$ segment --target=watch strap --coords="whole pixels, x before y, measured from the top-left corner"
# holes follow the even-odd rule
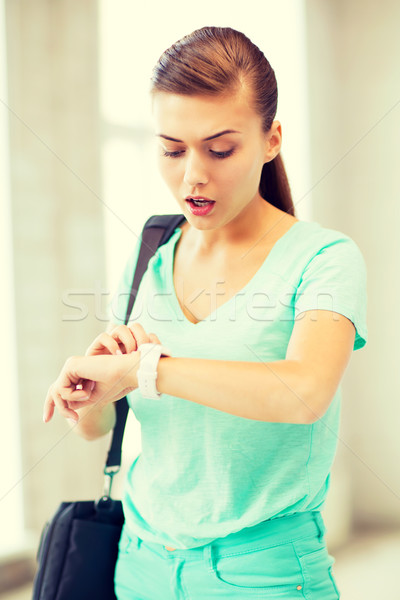
[[[143,397],[155,400],[159,400],[161,396],[156,387],[157,373],[157,368],[159,360],[161,356],[172,356],[169,350],[160,344],[152,343],[144,343],[139,346],[137,350],[141,353],[139,369],[138,369],[137,373],[139,392]]]

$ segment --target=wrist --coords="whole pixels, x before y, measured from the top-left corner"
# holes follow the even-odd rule
[[[149,343],[139,345],[138,351],[140,352],[140,362],[139,367],[137,370],[137,379],[139,391],[143,397],[153,400],[159,400],[161,397],[161,392],[158,388],[158,370],[162,357],[166,356],[170,356],[170,351],[160,344]]]
[[[156,385],[158,391],[162,394],[166,394],[171,393],[166,389],[168,388],[167,383],[167,378],[168,364],[175,360],[177,360],[172,357],[168,356],[161,356],[158,364]]]
[[[121,387],[132,390],[136,389],[138,387],[138,383],[137,372],[139,368],[140,362],[140,351],[133,351],[133,352],[116,357],[120,362],[120,375]]]

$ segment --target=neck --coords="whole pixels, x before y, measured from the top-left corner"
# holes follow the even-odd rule
[[[226,224],[214,229],[206,230],[201,230],[191,227],[191,236],[197,252],[205,254],[224,252],[228,251],[233,248],[246,248],[261,238],[268,238],[268,231],[273,228],[276,223],[287,215],[260,197],[260,200],[249,206],[236,217]]]

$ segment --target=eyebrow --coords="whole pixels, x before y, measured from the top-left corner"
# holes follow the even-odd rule
[[[233,130],[228,129],[215,134],[203,139],[203,142],[212,140],[213,139],[220,137],[227,134],[236,133],[240,133],[239,131]],[[157,134],[157,137],[161,137],[167,140],[180,143],[183,143],[183,141],[163,134]]]

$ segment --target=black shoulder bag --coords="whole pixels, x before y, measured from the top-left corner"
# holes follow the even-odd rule
[[[128,410],[127,400],[125,396],[116,403],[117,418],[104,470],[105,480],[105,489],[101,498],[97,500],[68,502],[61,503],[55,514],[43,529],[37,556],[38,565],[33,588],[33,600],[87,600],[93,598],[97,600],[115,600],[114,585],[114,574],[118,551],[118,545],[124,518],[121,501],[112,499],[111,492],[113,476],[120,470],[122,441]],[[140,282],[150,259],[159,247],[168,241],[174,231],[186,218],[182,215],[156,215],[148,219],[143,229],[141,246],[131,288],[125,320],[127,325],[136,297]]]

